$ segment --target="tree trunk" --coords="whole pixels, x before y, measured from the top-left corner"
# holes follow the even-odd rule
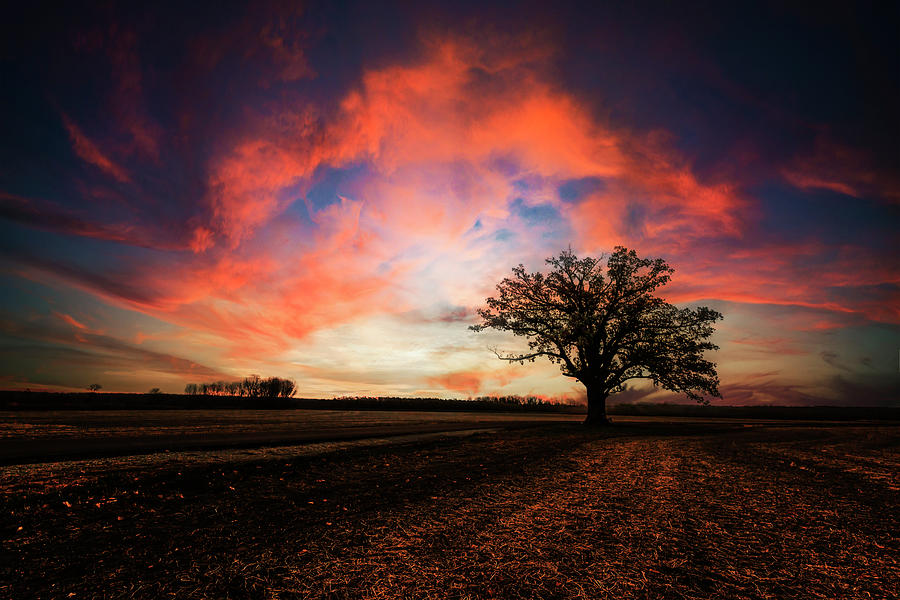
[[[584,425],[589,426],[605,426],[610,424],[606,414],[606,402],[608,395],[605,391],[594,385],[587,385],[587,394],[588,410]]]

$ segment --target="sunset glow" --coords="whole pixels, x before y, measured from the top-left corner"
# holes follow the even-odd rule
[[[22,15],[34,29],[9,33],[0,64],[4,85],[0,180],[1,388],[79,390],[98,381],[105,391],[181,393],[186,383],[259,374],[294,378],[302,398],[359,395],[454,397],[519,394],[578,400],[585,389],[548,362],[507,366],[487,348],[521,349],[523,340],[468,331],[478,308],[515,264],[541,270],[544,259],[570,246],[577,255],[607,253],[619,244],[668,261],[677,271],[662,295],[679,305],[707,305],[725,314],[715,334],[723,403],[896,405],[900,388],[900,155],[896,151],[897,64],[877,52],[877,31],[860,61],[845,59],[852,38],[838,15],[782,14],[785,29],[770,29],[766,14],[719,15],[720,30],[661,13],[534,11],[508,16],[500,8],[390,9],[320,5],[297,9],[276,4],[225,9],[214,17],[193,10],[71,9],[62,26],[44,27],[34,15]],[[642,386],[621,394],[628,400],[673,401],[678,396]]]

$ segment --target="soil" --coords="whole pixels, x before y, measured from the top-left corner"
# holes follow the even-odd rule
[[[900,428],[893,426],[779,426],[750,422],[677,423],[646,420],[596,432],[567,422],[445,436],[379,439],[269,448],[176,452],[0,467],[0,500],[3,517],[0,597],[21,598],[892,598],[900,586]]]

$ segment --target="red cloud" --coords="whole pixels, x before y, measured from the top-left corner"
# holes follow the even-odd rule
[[[127,172],[121,167],[110,160],[97,146],[93,141],[86,137],[77,125],[65,115],[63,115],[63,122],[68,132],[75,152],[83,160],[91,164],[105,172],[121,182],[128,183],[131,179]]]
[[[477,371],[461,371],[428,378],[428,383],[432,385],[438,385],[450,390],[473,395],[478,393],[481,389],[485,378],[484,373]]]
[[[115,281],[64,273],[112,299],[184,327],[215,333],[244,355],[286,348],[292,339],[363,316],[406,309],[406,278],[438,253],[460,254],[463,235],[479,220],[490,230],[510,227],[509,203],[518,195],[517,180],[524,177],[539,183],[535,193],[546,203],[556,205],[573,228],[578,245],[593,252],[621,242],[667,258],[679,268],[669,298],[683,302],[705,298],[822,307],[839,311],[858,311],[859,303],[833,301],[820,289],[822,285],[866,285],[885,281],[887,273],[855,268],[838,281],[835,268],[815,282],[799,275],[792,257],[815,255],[819,248],[743,244],[743,230],[754,218],[752,204],[736,182],[723,177],[700,178],[660,134],[646,135],[613,128],[597,119],[579,100],[551,84],[542,62],[547,55],[446,38],[428,45],[426,54],[415,64],[368,70],[333,110],[313,105],[282,105],[270,114],[255,117],[208,163],[208,222],[193,226],[190,247],[197,255],[158,266],[140,266]],[[363,163],[368,169],[348,186],[358,195],[311,214],[312,226],[284,216],[284,210],[309,185],[318,168]],[[587,177],[603,180],[602,188],[573,203],[562,203],[555,190],[559,182]],[[439,384],[469,392],[482,385],[482,373],[446,375]],[[447,286],[479,286],[477,281],[447,281]],[[396,257],[411,246],[423,249],[401,260]],[[216,239],[228,240],[225,247],[215,248]],[[638,198],[642,213],[633,211]]]
[[[267,355],[287,348],[293,339],[302,338],[314,331],[348,321],[362,315],[407,310],[408,306],[389,293],[402,273],[400,266],[374,270],[382,251],[359,227],[361,204],[346,200],[317,213],[318,228],[310,239],[299,242],[289,237],[274,236],[269,242],[243,252],[220,251],[201,255],[187,255],[184,262],[167,261],[159,264],[132,264],[127,270],[101,275],[72,264],[33,257],[27,259],[32,268],[52,275],[118,304],[193,330],[214,334],[233,347],[235,353],[246,356]],[[285,234],[296,235],[296,230],[291,226]]]
[[[838,144],[821,134],[817,139],[813,150],[810,154],[798,156],[790,163],[782,167],[781,174],[791,184],[802,189],[824,189],[857,198],[872,197],[896,203],[900,201],[900,178],[897,174],[873,167],[873,159],[863,151]]]
[[[480,292],[486,262],[507,268],[524,258],[499,254],[494,238],[504,233],[521,237],[517,250],[544,255],[558,251],[559,239],[544,240],[512,214],[511,204],[524,195],[526,203],[552,205],[582,251],[597,252],[621,243],[667,259],[679,269],[667,295],[674,301],[713,299],[795,305],[898,322],[896,293],[877,286],[898,281],[893,265],[875,265],[866,252],[806,242],[778,243],[759,233],[757,208],[741,182],[725,174],[700,174],[663,134],[632,131],[606,123],[583,101],[554,84],[546,64],[546,50],[444,37],[427,44],[416,62],[365,70],[357,84],[334,102],[317,104],[288,94],[270,102],[263,113],[249,111],[240,126],[220,132],[205,170],[202,206],[181,224],[187,234],[175,253],[106,272],[32,257],[32,266],[66,279],[111,301],[194,331],[213,335],[235,356],[256,357],[279,352],[310,333],[368,316],[417,308],[418,304],[447,300],[440,294]],[[285,210],[306,193],[322,169],[363,166],[339,192],[345,196],[322,210],[309,205],[304,216]],[[127,173],[109,160],[66,116],[65,122],[77,154],[123,183],[131,181]],[[464,393],[477,393],[498,375],[480,371],[461,371],[431,378],[433,384]],[[562,183],[584,177],[603,183],[583,197],[564,201],[557,192]],[[302,74],[302,54],[286,49],[284,79]],[[835,295],[834,289],[868,289],[866,299]],[[271,31],[268,46],[277,53],[286,48]],[[421,291],[416,285],[429,276],[437,283]]]
[[[88,330],[87,326],[78,321],[73,317],[67,314],[53,311],[53,314],[65,322],[74,327],[83,330]]]
[[[496,392],[496,388],[501,388],[523,374],[509,371],[497,371],[473,369],[447,373],[437,376],[427,377],[428,385],[436,385],[454,391],[474,395],[483,392]]]
[[[137,36],[134,32],[114,28],[110,35],[108,54],[116,86],[111,105],[117,121],[132,140],[122,150],[129,152],[136,150],[155,161],[159,159],[161,128],[149,118],[143,107],[143,78],[139,58],[136,50]]]
[[[213,232],[204,227],[200,226],[193,229],[193,236],[190,243],[191,249],[196,253],[201,253],[213,246]]]

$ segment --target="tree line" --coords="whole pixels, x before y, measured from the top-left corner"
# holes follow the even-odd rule
[[[492,408],[499,409],[512,408],[539,409],[543,408],[552,409],[562,407],[580,407],[584,404],[573,400],[546,399],[536,396],[505,395],[505,396],[488,395],[484,396],[470,397],[464,399],[450,399],[434,397],[421,397],[347,396],[333,397],[329,402],[341,403],[349,405],[357,404],[361,405],[407,407],[423,409],[445,407],[452,407],[462,410],[469,410],[475,408]]]
[[[554,399],[547,399],[536,396],[530,396],[507,395],[505,396],[480,396],[473,398],[469,398],[470,401],[474,401],[486,403],[495,403],[503,405],[510,405],[530,407],[568,405],[574,405],[579,403],[571,401]]]
[[[255,398],[291,398],[297,393],[297,385],[293,380],[276,377],[262,378],[255,374],[238,381],[219,381],[204,383],[190,383],[185,386],[185,394],[194,395],[233,396]]]

